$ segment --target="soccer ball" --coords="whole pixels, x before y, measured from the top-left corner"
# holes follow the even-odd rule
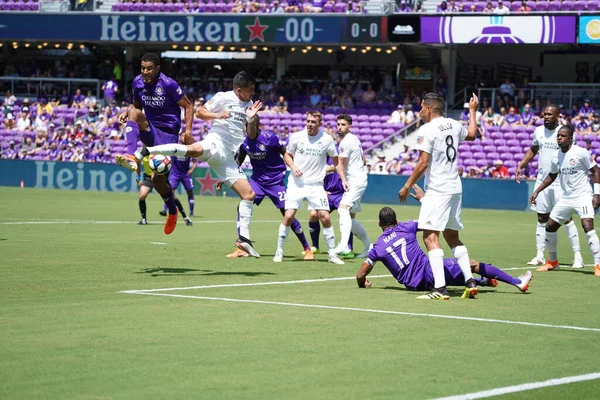
[[[150,155],[149,160],[149,166],[152,171],[159,175],[163,175],[169,173],[172,167],[171,157],[162,155],[155,154],[157,155]]]

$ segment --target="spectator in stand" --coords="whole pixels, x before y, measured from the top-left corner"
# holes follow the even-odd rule
[[[499,89],[500,95],[504,98],[508,97],[510,99],[514,99],[516,86],[512,83],[510,78],[507,78],[504,83],[500,85]],[[503,4],[499,3],[499,6]]]
[[[285,11],[281,6],[279,2],[280,1],[275,0],[272,4],[272,7],[269,12],[272,14],[283,14]]]
[[[463,3],[460,3],[458,7],[458,8],[457,12],[461,13],[465,12],[465,8]]]
[[[17,98],[14,96],[10,90],[7,90],[6,93],[5,99],[3,103],[3,113],[5,117],[10,113],[12,113],[14,108],[15,103],[17,102]]]
[[[18,151],[15,147],[15,142],[16,141],[12,140],[9,143],[9,148],[4,151],[3,156],[4,159],[17,159],[18,157]]]
[[[50,144],[45,160],[52,161],[59,161],[61,156],[60,151],[57,146],[57,143],[54,141],[50,143]]]
[[[284,96],[280,95],[277,102],[273,108],[273,112],[274,111],[280,114],[284,114],[288,112],[288,102],[286,101]]]
[[[290,0],[289,2],[288,0],[288,5],[289,6],[285,7],[285,12],[288,13],[298,13],[300,10],[299,5],[300,7],[300,1],[298,0]]]
[[[386,122],[395,124],[400,123],[405,123],[406,118],[405,114],[403,110],[403,106],[402,104],[398,104],[397,109],[394,111],[392,113],[389,120]]]
[[[65,105],[70,106],[71,104],[71,97],[68,93],[67,89],[63,89],[61,94],[59,98],[59,105]]]
[[[458,12],[458,7],[456,5],[454,0],[450,0],[449,5],[448,3],[448,8],[447,12],[453,13]]]
[[[510,14],[510,12],[509,8],[504,6],[502,0],[499,0],[498,2],[498,6],[493,10],[493,14],[498,15],[506,15]]]
[[[505,120],[507,115],[507,111],[505,107],[502,107],[500,110],[498,121],[498,126],[502,126],[507,124]]]
[[[532,11],[531,7],[528,6],[526,1],[522,1],[522,3],[518,10],[516,11],[519,13],[528,13]]]
[[[383,151],[378,151],[376,155],[377,159],[377,161],[373,164],[372,173],[382,174],[381,171],[383,170],[385,175],[386,173],[387,175],[387,166],[388,162],[386,160],[385,153],[384,155]]]
[[[29,131],[33,129],[31,125],[30,115],[28,113],[30,108],[26,107],[21,108],[21,112],[20,116],[17,121],[16,128],[17,131]]]
[[[589,119],[590,118],[594,115],[594,109],[590,104],[590,100],[585,98],[584,103],[584,104],[579,111],[579,115],[583,118]]]
[[[38,106],[37,113],[38,116],[45,113],[49,115],[49,119],[53,114],[53,110],[54,110],[53,106],[49,103],[47,99],[43,98],[40,102],[40,105]]]
[[[53,107],[57,107],[60,103],[60,97],[57,89],[54,89],[53,93],[52,94],[49,98],[49,104]]]
[[[591,133],[591,129],[590,124],[588,124],[587,120],[582,118],[575,125],[575,129],[577,133],[584,135]]]
[[[516,108],[512,105],[509,109],[508,115],[505,116],[505,121],[508,125],[513,126],[521,125],[521,118],[517,112]]]
[[[322,97],[320,93],[319,94],[319,90],[320,89],[314,88],[312,93],[310,96],[309,101],[312,108],[319,108],[321,105],[321,99]]]
[[[396,12],[399,13],[400,13],[407,12],[405,13],[411,12],[411,8],[406,4],[406,1],[402,0],[400,3],[399,7],[398,7]]]
[[[492,172],[492,177],[495,178],[503,179],[507,179],[509,178],[509,174],[508,170],[506,166],[503,166],[503,162],[500,160],[496,160],[494,164],[495,168]]]
[[[572,106],[572,108],[569,115],[573,118],[578,117],[579,115],[580,108],[578,104],[576,103],[575,102]]]
[[[482,176],[482,170],[474,166],[470,166],[469,168],[468,177],[471,178],[481,178]]]
[[[534,104],[532,108],[532,111],[537,118],[541,117],[542,109],[541,102],[539,98],[537,98],[536,100],[535,98]]]
[[[592,122],[590,127],[591,133],[595,134],[596,135],[600,135],[600,116],[598,113],[594,113]]]
[[[4,129],[8,131],[15,130],[15,124],[14,117],[12,113],[8,113],[4,121]]]
[[[32,140],[29,136],[25,138],[25,142],[21,147],[19,153],[19,159],[20,159],[24,160],[29,159],[34,155],[35,151],[35,145]]]
[[[93,94],[91,90],[89,90],[87,95],[84,100],[84,106],[89,108],[95,106],[96,102],[97,104],[97,100],[96,98]]]
[[[106,81],[102,87],[105,102],[108,104],[115,100],[116,96],[119,92],[119,88],[115,77],[112,78],[107,81]]]
[[[448,3],[447,5],[446,1],[442,1],[438,6],[437,8],[437,12],[443,13],[451,11],[448,8]]]
[[[494,8],[492,3],[490,2],[488,2],[482,12],[485,13],[494,13]]]
[[[427,11],[423,9],[422,2],[421,0],[417,1],[414,12],[417,13],[423,13]]]
[[[79,108],[84,107],[85,105],[85,96],[82,94],[80,89],[78,89],[77,88],[76,93],[73,97],[72,107]]]
[[[369,84],[367,89],[363,94],[361,99],[363,103],[373,103],[375,102],[377,98],[377,94],[373,89],[372,85],[370,84]]]
[[[47,135],[46,130],[42,129],[38,129],[34,143],[36,150],[41,149],[45,149],[47,146]]]
[[[40,129],[47,130],[47,126],[51,119],[51,115],[45,110],[44,110],[40,113],[38,112],[36,119],[35,119],[33,128],[36,130]]]
[[[523,112],[521,114],[521,118],[522,124],[527,126],[531,126],[536,122],[537,118],[531,109],[530,103],[526,103],[523,108]]]

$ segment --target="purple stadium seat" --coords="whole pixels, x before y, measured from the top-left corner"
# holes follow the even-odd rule
[[[486,6],[486,3],[484,2],[476,2],[475,4],[474,2],[476,12],[480,12],[484,10]]]
[[[517,146],[519,145],[515,146],[510,146],[510,147],[509,151],[513,153],[513,154],[518,153],[516,154],[521,153],[522,149],[521,146]]]
[[[494,125],[487,127],[487,130],[490,132],[497,132],[499,131],[499,127],[495,125]]]
[[[373,143],[371,142],[362,142],[361,144],[363,149],[369,148],[373,146]]]
[[[328,3],[327,3],[323,5],[323,12],[326,13],[332,13],[333,11],[333,5]]]
[[[561,11],[572,11],[574,6],[574,2],[569,0],[566,0],[562,2],[561,7]]]
[[[587,8],[587,4],[582,1],[576,1],[573,5],[573,10],[576,11],[585,11]]]
[[[474,152],[476,153],[472,153],[472,158],[479,159],[485,159],[486,155],[486,153],[482,152]]]
[[[345,12],[347,8],[347,4],[345,3],[336,3],[333,7],[333,12],[338,13],[343,13]]]
[[[488,153],[496,151],[496,147],[493,145],[487,145],[483,147],[483,151],[486,153]]]
[[[504,161],[508,160],[512,160],[512,158],[513,154],[509,152],[505,152],[500,154],[500,159]]]
[[[485,159],[478,159],[476,165],[479,167],[483,167],[487,166],[488,161]]]
[[[503,133],[499,132],[491,132],[489,136],[489,138],[493,140],[498,139],[502,139],[503,137]]]
[[[511,140],[507,140],[507,145],[510,146],[520,146],[520,144],[519,140],[515,139],[509,139]]]
[[[587,9],[590,11],[595,11],[599,9],[600,3],[596,0],[592,0],[587,2]]]
[[[513,139],[515,139],[517,134],[513,131],[514,132],[505,132],[503,136],[503,138],[508,140]]]
[[[493,144],[497,146],[501,146],[506,145],[506,140],[504,139],[494,139],[493,142]]]
[[[529,139],[524,139],[520,140],[520,145],[523,147],[530,147],[532,143],[533,142]]]
[[[512,132],[513,130],[512,126],[508,125],[503,125],[500,129],[500,131],[504,133],[507,132]]]
[[[509,159],[505,162],[505,166],[507,166],[509,168],[515,168],[517,166],[517,162],[513,160]]]
[[[477,160],[470,158],[463,160],[463,165],[466,166],[476,166],[477,162]]]
[[[146,12],[150,12],[151,10],[151,3],[144,3],[142,6],[142,10],[140,11]]]
[[[543,2],[539,2],[535,3],[535,8],[532,8],[532,10],[537,11],[547,11],[548,9],[549,3],[545,1],[541,1]]]
[[[479,144],[474,144],[470,146],[469,145],[469,150],[473,152],[479,152],[483,151],[483,146]],[[468,141],[467,143],[469,143]]]
[[[497,147],[496,151],[502,153],[510,152],[510,147],[505,145],[502,145]]]
[[[488,159],[486,160],[496,160],[500,158],[500,157],[499,153],[495,152],[490,152],[492,153],[488,153],[486,158]]]
[[[515,2],[510,3],[510,7],[509,8],[511,12],[517,12],[521,6],[521,3],[515,1]]]
[[[525,154],[518,152],[520,153],[514,153],[513,156],[513,160],[517,160],[515,161],[520,162],[522,159],[524,155]]]

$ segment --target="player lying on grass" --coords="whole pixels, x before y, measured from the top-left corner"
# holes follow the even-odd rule
[[[428,258],[419,245],[417,238],[417,221],[402,222],[398,223],[394,210],[389,207],[385,207],[380,210],[379,217],[379,225],[384,232],[376,242],[358,271],[356,279],[359,287],[366,288],[371,287],[371,282],[366,279],[377,261],[381,261],[395,278],[409,290],[418,291],[427,291],[434,287],[433,275]],[[516,279],[493,265],[470,259],[471,271],[480,275],[484,278],[477,280],[477,285],[497,287],[497,280],[516,286],[524,294],[528,289],[532,276],[530,270]],[[451,258],[444,258],[444,273],[449,286],[465,286],[465,279],[455,259]],[[419,199],[420,188],[415,185],[415,198]]]

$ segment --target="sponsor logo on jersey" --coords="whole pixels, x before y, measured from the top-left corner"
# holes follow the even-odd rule
[[[424,140],[424,136],[418,136],[417,138],[417,142],[418,144],[422,144]]]
[[[259,146],[258,146],[261,151],[265,151],[266,150],[266,146],[263,144],[259,144]]]
[[[162,95],[163,91],[161,87],[157,87],[156,89],[156,93],[159,95]]]

